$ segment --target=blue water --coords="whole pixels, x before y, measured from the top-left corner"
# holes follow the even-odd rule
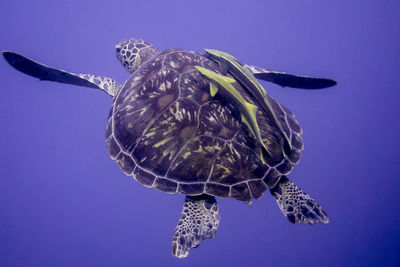
[[[250,207],[233,199],[219,200],[221,222],[216,239],[205,241],[185,259],[173,258],[170,251],[172,234],[181,212],[184,195],[170,195],[146,188],[123,174],[106,152],[104,133],[111,98],[101,91],[48,82],[41,82],[15,71],[1,58],[0,63],[1,90],[0,105],[1,132],[0,145],[0,266],[352,266],[400,266],[399,195],[400,177],[399,136],[400,2],[395,0],[368,1],[240,1],[116,1],[105,3],[98,1],[38,1],[9,1],[2,4],[0,49],[16,51],[43,63],[77,73],[90,73],[109,76],[121,82],[129,77],[115,57],[114,46],[119,40],[131,37],[143,38],[161,49],[174,47],[200,51],[205,48],[214,48],[229,52],[244,62],[273,70],[336,79],[340,84],[330,89],[311,91],[283,88],[262,81],[267,91],[294,112],[303,129],[304,150],[301,162],[288,177],[323,205],[330,218],[329,225],[293,225],[283,216],[269,193]]]

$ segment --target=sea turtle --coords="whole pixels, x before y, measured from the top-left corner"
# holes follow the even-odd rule
[[[168,193],[180,193],[186,195],[182,213],[172,238],[172,252],[175,257],[186,257],[192,247],[196,247],[206,238],[214,238],[220,221],[216,197],[224,198],[231,197],[249,204],[253,198],[258,200],[267,189],[272,193],[284,215],[293,223],[328,223],[328,217],[319,204],[285,177],[299,161],[303,145],[301,137],[302,130],[291,111],[268,95],[254,77],[266,80],[284,86],[313,89],[328,87],[336,84],[332,80],[306,77],[271,71],[241,63],[226,53],[219,54],[211,49],[205,54],[179,49],[160,51],[148,42],[132,38],[116,44],[116,56],[131,75],[123,85],[109,78],[85,74],[75,74],[43,65],[14,52],[4,51],[2,56],[17,70],[40,79],[100,89],[114,97],[106,129],[107,150],[125,174],[131,176],[141,184]],[[263,146],[268,152],[264,158],[260,152]],[[289,149],[284,149],[285,141]]]

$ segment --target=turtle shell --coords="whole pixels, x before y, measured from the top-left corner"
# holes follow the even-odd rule
[[[163,52],[144,64],[132,74],[115,97],[110,113],[106,133],[106,141],[109,154],[118,164],[124,173],[132,177],[142,184],[169,193],[179,193],[191,195],[207,194],[218,197],[233,197],[241,201],[250,202],[252,198],[259,199],[267,188],[274,188],[282,175],[288,174],[299,160],[303,145],[301,137],[301,130],[292,112],[269,96],[268,97],[293,147],[293,151],[288,157],[282,154],[282,140],[279,133],[268,118],[259,110],[257,116],[262,138],[272,157],[263,164],[260,158],[260,145],[242,121],[238,110],[217,95],[211,98],[209,87],[209,83],[193,66],[201,66],[220,74],[219,66],[202,54],[185,50],[171,49]],[[239,83],[234,84],[248,102],[254,103],[250,96]]]

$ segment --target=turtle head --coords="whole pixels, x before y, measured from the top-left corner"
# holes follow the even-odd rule
[[[120,42],[115,46],[117,58],[119,59],[121,63],[124,67],[129,73],[133,73],[138,67],[148,60],[152,58],[159,52],[157,48],[141,39],[132,38]]]

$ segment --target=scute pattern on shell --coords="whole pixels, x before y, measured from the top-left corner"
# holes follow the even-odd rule
[[[293,147],[293,153],[287,157],[281,156],[282,140],[270,121],[261,111],[257,111],[257,120],[260,126],[261,135],[272,156],[264,165],[259,156],[260,146],[243,123],[237,110],[218,95],[210,97],[209,82],[193,67],[198,65],[220,73],[218,65],[199,53],[171,48],[159,54],[153,59],[143,64],[128,80],[116,96],[109,117],[106,133],[106,141],[109,154],[119,165],[122,170],[142,184],[169,193],[179,193],[191,195],[207,194],[224,198],[230,196],[242,201],[250,202],[252,198],[259,199],[267,188],[274,188],[281,176],[290,172],[294,165],[299,162],[302,149],[301,130],[293,114],[285,107],[269,96],[268,97]],[[240,84],[234,85],[250,103],[254,102]]]

